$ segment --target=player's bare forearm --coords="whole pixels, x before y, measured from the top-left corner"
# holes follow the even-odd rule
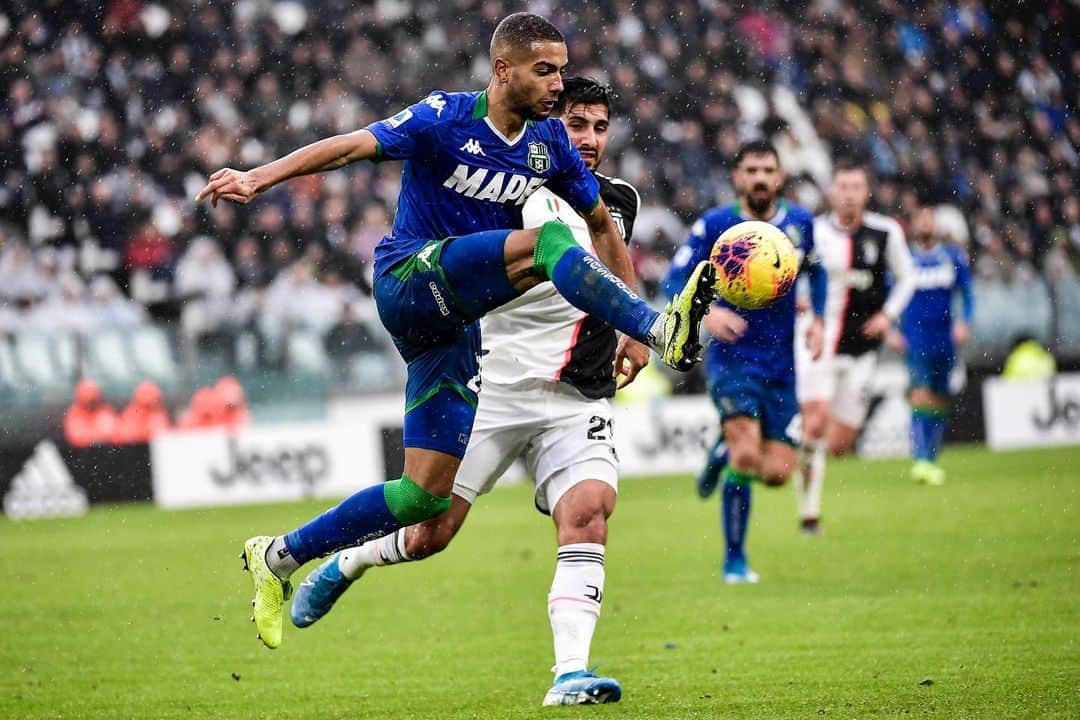
[[[300,148],[283,157],[252,170],[257,179],[259,193],[279,183],[294,177],[337,169],[353,162],[374,158],[377,152],[377,142],[373,134],[366,130],[359,130],[350,133],[329,137]]]
[[[373,134],[365,129],[354,132],[330,137],[302,147],[283,157],[248,171],[241,171],[225,168],[214,173],[207,184],[196,197],[197,202],[209,197],[214,205],[221,199],[243,204],[272,187],[291,178],[336,169],[353,162],[376,157],[378,144]]]
[[[628,250],[611,215],[602,201],[585,217],[597,257],[621,280],[633,291],[637,293],[637,282]]]

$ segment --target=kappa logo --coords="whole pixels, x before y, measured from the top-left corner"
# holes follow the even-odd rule
[[[433,94],[424,99],[422,103],[427,105],[434,109],[436,112],[437,117],[441,118],[441,112],[446,108],[446,100],[438,95]]]
[[[476,139],[470,138],[459,150],[475,155],[486,156],[479,142]]]
[[[537,142],[530,142],[528,145],[528,163],[531,169],[538,173],[543,173],[549,170],[551,165],[547,147],[545,144]]]
[[[3,498],[4,513],[13,520],[82,515],[87,511],[88,502],[85,490],[76,484],[57,447],[51,440],[43,440],[37,445],[19,473],[13,478],[10,491]]]
[[[417,261],[424,269],[429,270],[434,269],[434,265],[432,260],[432,256],[436,248],[436,244],[429,244],[417,253]]]

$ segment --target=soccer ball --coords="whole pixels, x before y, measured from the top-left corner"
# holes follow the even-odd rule
[[[790,291],[794,285],[798,271],[798,253],[785,233],[774,225],[760,221],[744,221],[728,229],[716,241],[709,257],[716,270],[715,288],[718,294],[730,303],[744,309],[757,309],[764,308]]]

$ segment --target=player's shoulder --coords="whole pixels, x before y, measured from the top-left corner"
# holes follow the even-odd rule
[[[787,210],[788,219],[791,221],[812,225],[815,220],[813,213],[810,209],[799,204],[785,201],[785,206]]]
[[[863,215],[863,226],[885,232],[889,234],[898,234],[901,238],[905,235],[902,227],[898,221],[890,216],[874,211],[866,210]]]
[[[640,210],[641,202],[640,193],[632,184],[618,177],[609,176],[598,173],[594,173],[599,183],[601,195],[607,205],[616,205],[621,209],[633,211],[636,215]]]
[[[474,118],[479,105],[484,104],[483,92],[452,92],[441,90],[432,90],[429,94],[418,102],[415,107],[420,111],[435,116],[432,119],[444,122],[455,122],[466,121]]]
[[[947,255],[954,263],[964,265],[968,264],[969,261],[966,249],[960,246],[950,242],[944,242],[943,247]]]
[[[708,235],[716,236],[740,221],[737,203],[729,204],[711,207],[702,212],[695,221],[691,228],[691,235],[702,236]]]

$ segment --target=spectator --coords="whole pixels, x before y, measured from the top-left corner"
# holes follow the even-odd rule
[[[215,240],[206,236],[199,236],[194,239],[177,264],[174,282],[175,292],[184,301],[181,317],[181,328],[188,337],[195,338],[204,333],[215,330],[222,326],[229,316],[230,300],[237,283],[235,273]]]
[[[115,435],[118,418],[116,411],[104,401],[100,387],[93,380],[83,379],[76,385],[73,402],[65,414],[63,424],[65,439],[73,447],[87,447],[92,445],[112,442]]]
[[[157,435],[171,426],[171,420],[159,387],[153,381],[143,381],[134,389],[131,401],[120,414],[113,438],[116,444],[124,444],[147,443]]]
[[[106,275],[98,275],[91,280],[88,309],[95,325],[104,328],[127,330],[140,326],[146,322],[147,314],[144,307],[122,295],[114,280]]]
[[[54,12],[58,3],[21,3],[13,31],[0,38],[0,149],[7,161],[0,171],[0,216],[29,241],[106,249],[101,263],[119,262],[115,276],[136,300],[164,313],[177,252],[200,234],[222,239],[252,233],[224,251],[235,267],[234,294],[264,287],[315,245],[328,247],[342,284],[366,290],[361,268],[370,268],[372,248],[389,226],[400,181],[396,165],[355,164],[337,173],[294,181],[246,207],[201,208],[187,202],[208,172],[231,163],[251,166],[323,136],[364,126],[435,87],[453,90],[481,87],[488,72],[478,48],[510,2],[382,3],[376,13],[367,4],[309,0],[304,15],[274,12],[275,3],[195,4],[193,12],[180,12],[167,3],[112,2],[102,14]],[[1077,247],[1068,201],[1078,195],[1080,120],[1076,115],[1080,53],[1073,49],[1075,11],[1068,2],[1048,6],[968,0],[924,3],[840,0],[803,4],[673,3],[603,0],[593,3],[542,2],[566,32],[573,70],[600,76],[616,88],[620,105],[604,169],[645,188],[637,235],[649,243],[642,268],[662,263],[701,208],[730,198],[727,164],[739,143],[751,135],[769,135],[779,144],[799,199],[816,201],[829,175],[830,157],[842,153],[865,157],[888,184],[879,197],[884,210],[911,206],[902,199],[930,191],[934,203],[948,202],[1006,239],[1005,256],[1018,256],[1024,273],[1041,272],[1044,253],[1059,241],[1042,239],[1046,229],[1069,228],[1069,248]],[[44,297],[25,258],[8,259],[10,240],[0,251],[0,294],[26,306]],[[240,324],[264,310],[280,317],[281,299],[253,294],[238,301]],[[319,287],[286,322],[323,327],[320,311]],[[335,278],[311,271],[336,299]],[[1052,218],[1039,208],[1034,228],[1030,210],[1045,198]],[[988,245],[972,244],[976,268]],[[480,24],[462,24],[462,12]]]
[[[198,389],[194,394],[187,409],[182,412],[177,420],[176,425],[177,429],[196,429],[216,427],[222,424],[222,410],[221,403],[213,388],[204,387]]]
[[[234,431],[251,423],[250,412],[246,402],[245,392],[241,384],[232,376],[225,376],[218,380],[214,387],[214,391],[220,404],[221,409],[220,424],[229,430]]]

